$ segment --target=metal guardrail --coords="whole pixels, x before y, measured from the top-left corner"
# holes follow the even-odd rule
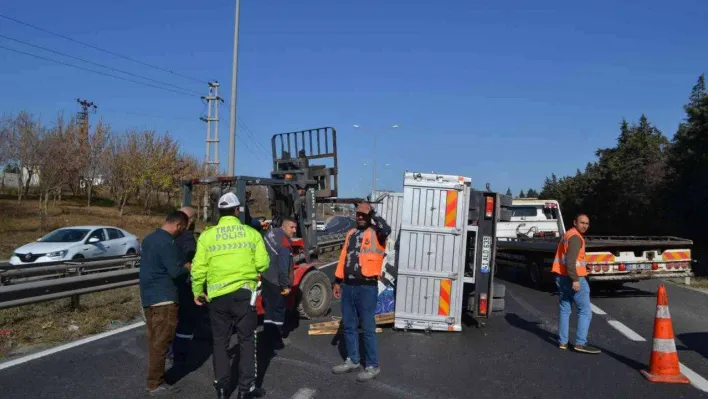
[[[80,295],[136,285],[139,283],[139,257],[135,256],[123,257],[94,260],[87,260],[79,262],[53,262],[49,264],[39,264],[4,267],[0,264],[0,309],[4,309],[47,301],[71,297],[73,307],[78,306]],[[317,250],[311,251],[315,254],[334,251],[342,246],[344,241],[344,234],[337,234],[320,237]],[[303,260],[296,256],[296,262]]]

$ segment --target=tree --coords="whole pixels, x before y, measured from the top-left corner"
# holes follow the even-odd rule
[[[526,194],[526,197],[529,198],[538,198],[540,194],[533,189],[529,189]]]
[[[16,117],[8,116],[4,117],[2,123],[2,130],[7,142],[4,146],[8,159],[18,166],[19,170],[18,183],[18,202],[22,200],[23,195],[27,195],[33,178],[38,171],[38,165],[40,161],[39,146],[43,132],[43,128],[38,120],[31,114],[25,111],[21,111]]]
[[[512,188],[508,188],[505,195],[509,196],[513,196],[511,189]]]
[[[520,199],[527,197],[526,196],[523,190],[521,190],[517,198],[521,198]]]
[[[92,196],[92,189],[99,177],[105,177],[105,167],[106,163],[105,154],[110,141],[110,127],[102,122],[104,120],[99,120],[98,124],[91,135],[87,138],[86,155],[82,173],[87,189],[87,211],[90,211]]]

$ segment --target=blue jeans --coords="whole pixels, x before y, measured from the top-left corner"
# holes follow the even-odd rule
[[[559,344],[568,344],[569,324],[573,301],[577,307],[578,317],[575,345],[585,345],[592,316],[590,297],[590,287],[585,277],[579,277],[580,290],[576,292],[572,287],[572,280],[566,276],[556,275],[556,283],[559,293],[560,316],[559,317]]]
[[[349,285],[343,283],[341,293],[341,304],[344,335],[348,358],[354,363],[360,363],[358,326],[360,322],[363,330],[365,362],[366,367],[378,367],[377,345],[375,313],[377,303],[378,287],[375,285],[363,285],[359,286],[355,285]]]

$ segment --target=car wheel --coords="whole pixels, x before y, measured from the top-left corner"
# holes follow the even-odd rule
[[[136,254],[136,250],[132,248],[131,248],[127,250],[126,255],[127,256],[132,256]]]
[[[86,258],[84,256],[80,254],[77,254],[72,257],[72,260],[82,260]]]

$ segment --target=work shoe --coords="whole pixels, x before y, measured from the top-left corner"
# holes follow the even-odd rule
[[[348,373],[354,371],[361,370],[362,366],[358,363],[353,363],[348,357],[343,364],[335,366],[331,369],[334,374],[343,374]]]
[[[237,393],[237,399],[246,399],[259,398],[265,396],[265,391],[261,388],[254,387],[251,391],[248,392],[240,391]]]
[[[221,384],[217,382],[213,382],[215,383],[213,384],[217,394],[217,399],[227,399],[229,395],[228,394],[228,388],[225,384]]]
[[[180,392],[181,389],[170,385],[164,384],[163,384],[152,390],[148,390],[148,393],[152,396],[166,396],[174,394]]]
[[[362,372],[358,373],[357,377],[357,381],[362,382],[370,381],[371,380],[377,377],[380,373],[380,369],[377,367],[367,366]]]
[[[566,350],[568,348],[568,344],[566,343],[564,344],[559,344],[559,349],[564,350]]]
[[[574,350],[578,352],[590,354],[598,354],[602,352],[599,349],[594,347],[590,345],[574,345]]]

